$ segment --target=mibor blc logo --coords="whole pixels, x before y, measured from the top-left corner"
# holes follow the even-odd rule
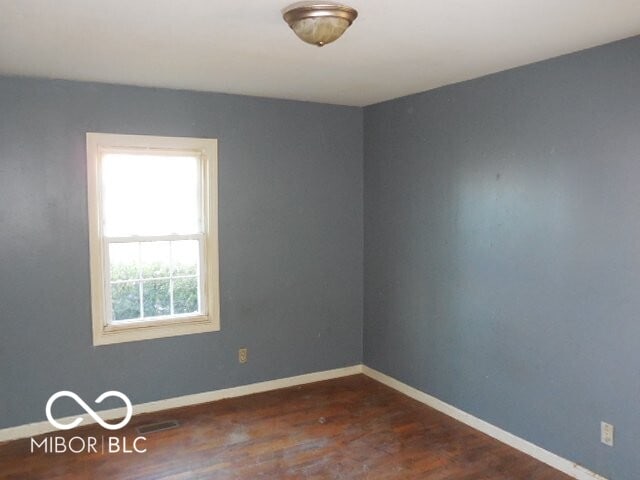
[[[133,411],[132,405],[127,396],[120,392],[111,390],[103,393],[95,401],[96,404],[101,403],[105,398],[112,397],[120,398],[125,403],[126,409],[126,414],[124,419],[120,422],[113,425],[106,422],[74,392],[68,391],[60,391],[52,395],[47,402],[45,410],[48,421],[55,427],[60,430],[68,430],[77,427],[83,421],[83,417],[78,417],[69,424],[62,424],[55,420],[51,413],[51,408],[53,404],[58,398],[65,397],[71,398],[79,405],[102,427],[109,430],[117,430],[127,425],[132,415]]]
[[[31,437],[31,454],[37,451],[47,453],[67,454],[90,453],[145,453],[147,449],[141,446],[142,442],[146,441],[146,437],[142,436],[135,437],[128,445],[126,436],[75,436],[68,438],[61,436],[51,435],[43,438],[39,441]],[[126,426],[130,421],[133,411],[132,403],[127,396],[120,392],[113,390],[105,392],[96,398],[95,403],[99,404],[108,397],[117,397],[125,403],[126,413],[123,419],[117,423],[113,424],[107,422],[81,398],[74,392],[64,390],[55,393],[48,399],[45,409],[46,416],[50,424],[58,430],[69,430],[79,426],[85,419],[80,415],[68,423],[62,423],[53,418],[51,410],[55,401],[62,397],[67,397],[73,400],[97,423],[104,429],[112,431],[118,430]]]

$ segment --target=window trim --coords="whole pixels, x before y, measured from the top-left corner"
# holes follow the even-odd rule
[[[88,132],[86,136],[87,156],[87,182],[92,324],[94,346],[215,331],[220,331],[218,225],[218,188],[217,139],[115,134]],[[117,325],[107,323],[107,312],[106,283],[108,276],[106,270],[105,238],[102,229],[102,195],[100,167],[100,158],[103,150],[113,151],[117,149],[147,151],[151,154],[158,150],[179,153],[199,153],[203,162],[202,175],[202,196],[204,232],[204,273],[201,277],[206,298],[202,299],[206,309],[203,315],[124,323]]]

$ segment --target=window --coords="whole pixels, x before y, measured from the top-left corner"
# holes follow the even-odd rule
[[[94,345],[99,345],[219,330],[218,242],[217,235],[217,141],[209,139],[87,133],[88,192],[93,338]]]

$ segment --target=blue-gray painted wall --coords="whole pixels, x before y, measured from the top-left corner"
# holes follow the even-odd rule
[[[128,394],[133,404],[361,363],[362,351],[362,109],[204,93],[17,78],[0,78],[0,428],[44,420],[45,401],[53,392],[69,388],[90,403],[105,390],[116,389]],[[85,133],[89,131],[177,136],[210,137],[219,139],[221,332],[97,347],[92,346],[90,311],[85,152]],[[74,403],[59,401],[57,414],[71,414],[78,410]],[[249,348],[249,363],[238,365],[237,348]]]
[[[365,310],[364,363],[614,480],[640,479],[640,36],[629,40],[365,108],[364,118],[365,180]],[[600,420],[616,425],[615,447],[610,448],[599,443]]]

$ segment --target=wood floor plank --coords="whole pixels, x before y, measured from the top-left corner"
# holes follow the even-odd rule
[[[181,480],[204,479],[330,479],[527,480],[567,480],[571,478],[546,465],[381,384],[363,375],[348,377],[194,406],[137,416],[122,431],[109,432],[95,425],[54,434],[65,437],[114,435],[123,436],[131,443],[136,436],[136,426],[171,420],[180,421],[180,427],[146,435],[146,453],[108,453],[76,454],[30,453],[29,439],[0,444],[0,478],[9,480],[42,479],[52,480],[71,479]]]

